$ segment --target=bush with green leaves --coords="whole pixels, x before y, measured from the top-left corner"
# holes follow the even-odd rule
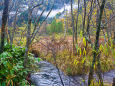
[[[12,48],[10,44],[5,44],[4,51],[0,56],[0,70],[1,68],[0,73],[0,85],[5,86],[26,86],[22,84],[26,83],[23,81],[27,81],[25,80],[29,70],[25,69],[23,65],[24,65],[24,58],[25,60],[24,56],[25,52],[25,48],[16,46],[14,45],[13,44]],[[31,63],[30,66],[32,64],[30,61],[32,61],[33,63],[34,64],[34,59],[33,55],[29,55],[29,59],[30,57],[29,62],[29,63]]]

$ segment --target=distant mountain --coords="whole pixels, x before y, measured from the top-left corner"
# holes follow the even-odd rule
[[[64,6],[64,2],[66,4],[68,4],[70,0],[55,0],[55,3],[53,10],[54,9],[59,9]],[[52,4],[54,1],[54,0],[44,0],[44,1],[43,5],[46,6],[46,2],[48,2],[47,9],[45,10],[49,10],[51,8]],[[19,1],[22,5],[28,5],[29,1],[28,3],[28,0],[13,0],[13,2]],[[33,1],[36,3],[38,3],[42,1],[40,0],[30,0]],[[3,6],[0,6],[0,10],[3,10]],[[16,8],[17,8],[17,6],[13,7]],[[15,12],[15,9],[14,10]]]
[[[28,6],[28,1],[30,0],[17,0],[20,1],[18,2],[21,3],[21,6],[26,6],[20,9],[23,11],[18,17],[21,17],[19,18],[18,19],[18,23],[22,22],[27,21],[28,17],[28,8],[27,10]],[[53,10],[57,10],[58,8],[58,10],[62,8],[63,8],[64,4],[68,4],[70,0],[55,0],[54,7]],[[44,0],[43,7],[37,8],[42,11],[42,8],[45,7],[46,7],[46,11],[48,12],[51,8],[54,1],[54,0]],[[13,17],[12,17],[14,12],[15,15],[16,8],[19,6],[15,5],[14,6],[12,10],[12,11],[9,16],[10,16],[10,20],[8,21],[12,22],[13,21]],[[39,4],[41,0],[32,0],[30,1],[34,1],[37,5],[38,2]],[[0,6],[0,13],[3,13],[1,11],[3,10],[3,6]],[[12,1],[14,2],[18,1],[16,0],[14,0]],[[49,5],[46,5],[46,1],[48,4]],[[42,20],[44,17],[41,18],[41,19]],[[1,18],[0,20],[1,22]],[[34,14],[33,15],[34,17]]]
[[[55,18],[63,17],[64,13],[63,11],[64,7],[64,4],[66,4],[67,10],[69,8],[70,10],[70,6],[69,3],[70,5],[70,0],[55,0],[54,8],[53,9],[52,13],[50,15],[50,19],[49,19],[51,22],[51,18],[52,20],[55,15],[57,17]],[[17,24],[21,25],[21,22],[27,22],[28,18],[28,6],[29,2],[27,2],[31,0],[13,0],[13,2],[19,1],[19,3],[24,7],[20,9],[21,11],[22,12],[18,15],[18,19]],[[48,12],[51,8],[54,1],[54,0],[44,0],[43,7],[39,7],[37,10],[39,10],[38,17],[40,15],[40,11],[41,13],[44,6],[45,8],[46,6],[46,11],[45,12],[40,20],[42,21],[44,19]],[[13,17],[16,11],[16,8],[19,6],[15,5],[11,12],[10,11],[9,18],[10,16],[9,20],[10,24],[11,24],[14,18],[15,17]],[[3,5],[0,5],[0,23],[1,21],[2,12],[3,8]],[[112,9],[110,8],[112,8],[110,3],[106,3],[106,8]],[[34,1],[35,4],[40,3],[41,0],[32,0],[30,1]],[[35,19],[35,14],[37,13],[33,13],[33,19]],[[46,1],[47,3],[49,5],[46,5]],[[82,11],[82,6],[80,8]],[[2,1],[4,0],[0,0],[0,2]],[[88,1],[90,0],[85,0]],[[74,8],[76,8],[75,6]]]

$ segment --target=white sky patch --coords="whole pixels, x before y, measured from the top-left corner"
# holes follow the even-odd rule
[[[69,11],[71,10],[71,5],[66,4],[65,7],[66,10]],[[74,4],[73,3],[73,8],[78,8],[78,5]],[[64,7],[63,6],[63,8],[64,8]]]
[[[63,7],[60,9],[52,10],[50,14],[49,15],[50,19],[52,17],[55,17],[58,13],[62,13],[64,11],[64,7]],[[67,4],[65,6],[65,10],[70,11],[71,10],[71,6]],[[50,12],[49,11],[45,11],[42,16],[48,16],[46,15]],[[38,14],[39,16],[42,12],[40,9],[38,12]],[[77,8],[78,5],[75,5],[74,3],[73,8]]]
[[[60,11],[60,13],[64,11],[63,7],[62,9],[60,9],[52,10],[50,14],[49,13],[49,17],[55,17],[57,13],[59,13]],[[43,14],[43,16],[47,16],[49,12],[50,11],[45,11]],[[38,12],[39,16],[42,12],[40,9]]]
[[[24,9],[22,10],[27,10],[29,8],[28,5],[22,5],[21,9],[22,8]]]

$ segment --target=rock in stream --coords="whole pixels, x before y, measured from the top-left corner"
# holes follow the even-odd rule
[[[55,66],[52,65],[52,64],[45,61],[41,61],[37,64],[39,65],[39,69],[40,71],[31,75],[31,79],[32,81],[35,85],[36,86],[62,86],[62,84],[60,78],[58,74],[58,72]],[[83,81],[82,76],[78,75],[74,76],[70,76],[64,75],[64,74],[61,70],[60,72],[61,76],[64,83],[64,86],[84,86],[83,82],[81,81]],[[108,83],[112,83],[113,79],[115,76],[115,70],[105,73],[104,74],[104,82]],[[85,77],[86,81],[85,85],[87,86],[87,84],[88,76],[86,75]],[[96,77],[96,75],[93,76]]]

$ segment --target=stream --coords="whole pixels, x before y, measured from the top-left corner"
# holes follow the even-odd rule
[[[35,85],[36,86],[62,86],[62,84],[60,78],[58,74],[58,72],[55,66],[52,65],[52,64],[45,61],[41,61],[38,63],[39,67],[39,72],[35,73],[31,75],[31,80]],[[84,85],[83,81],[82,76],[78,75],[74,76],[70,76],[64,75],[64,74],[61,70],[60,72],[61,76],[64,83],[64,86],[84,86]],[[108,72],[107,72],[103,74],[103,78],[105,84],[106,83],[112,84],[113,82],[113,78],[115,78],[115,70],[113,70]],[[87,86],[88,75],[86,75],[85,78],[85,86]],[[96,77],[96,75],[93,76]]]

